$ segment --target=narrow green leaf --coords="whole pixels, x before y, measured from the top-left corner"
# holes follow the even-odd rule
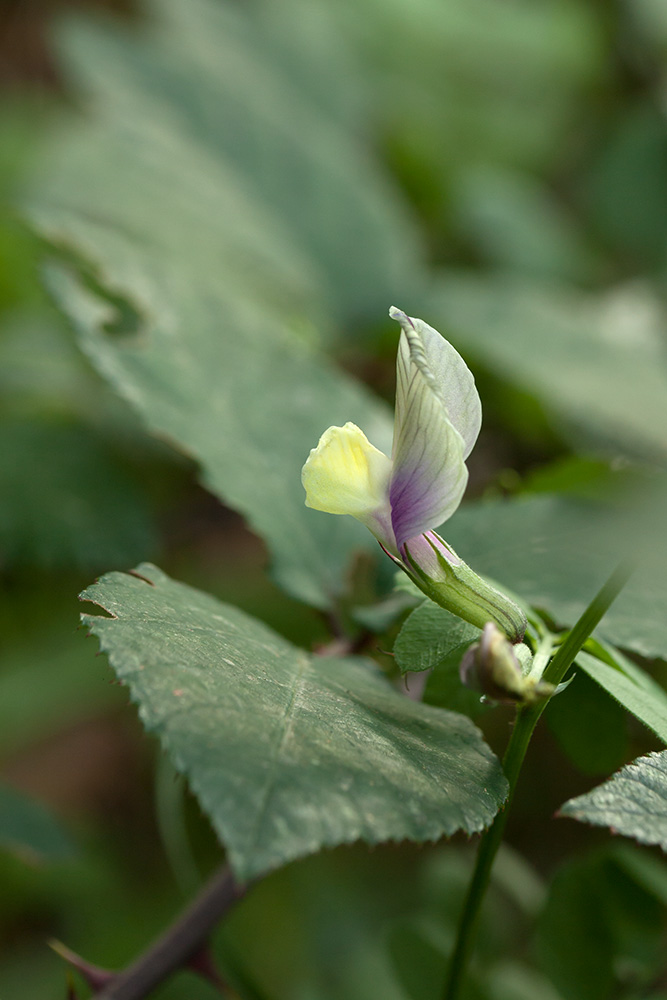
[[[600,657],[582,651],[577,657],[577,663],[595,681],[623,706],[667,744],[667,692],[654,681],[646,672],[631,662],[618,651],[607,646],[599,646]]]
[[[609,780],[586,794],[570,800],[561,807],[560,814],[595,825],[609,827],[612,831],[635,839],[644,844],[658,845],[667,852],[667,750],[639,758],[631,764],[626,766]]]
[[[248,878],[320,848],[359,839],[372,843],[390,839],[431,840],[461,829],[471,833],[489,824],[504,799],[507,785],[499,763],[468,719],[416,703],[397,693],[369,662],[359,659],[313,658],[240,611],[170,579],[158,569],[145,563],[131,575],[110,573],[82,594],[114,617],[83,616],[84,623],[97,635],[119,678],[128,685],[146,728],[157,732],[178,769],[187,774],[192,787],[229,852],[230,861],[239,879]]]

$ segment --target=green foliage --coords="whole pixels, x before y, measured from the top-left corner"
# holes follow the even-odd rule
[[[494,163],[535,169],[560,153],[564,137],[586,92],[600,77],[602,50],[593,12],[581,3],[550,0],[535,7],[512,1],[499,8],[490,0],[464,6],[453,0],[421,0],[416,4],[349,1],[332,5],[351,38],[360,46],[377,80],[377,103],[399,153],[418,166],[432,181],[434,206],[439,222],[449,206],[452,181],[478,163]]]
[[[4,457],[0,470],[0,546],[8,564],[27,566],[37,564],[47,569],[79,566],[86,569],[99,568],[112,563],[127,565],[139,556],[155,550],[156,538],[145,497],[112,454],[101,437],[81,425],[41,420],[4,421],[0,429],[0,450]]]
[[[647,672],[639,668],[618,651],[610,647],[593,645],[597,655],[581,652],[577,658],[577,662],[590,677],[667,744],[667,694],[663,688],[653,680]]]
[[[239,612],[144,567],[156,583],[113,574],[92,591],[118,618],[89,617],[147,722],[191,780],[240,872],[263,871],[324,845],[354,839],[427,838],[487,824],[505,794],[497,763],[466,719],[480,710],[479,697],[459,684],[459,656],[477,634],[426,603],[413,612],[396,638],[396,622],[415,605],[406,590],[387,595],[392,568],[360,525],[305,509],[298,471],[326,426],[354,419],[385,450],[391,446],[388,408],[320,355],[320,343],[343,354],[344,365],[390,399],[395,338],[384,318],[392,301],[441,328],[478,368],[485,411],[484,432],[471,461],[471,490],[568,493],[471,505],[446,525],[445,536],[471,565],[540,608],[553,627],[570,627],[623,553],[649,554],[578,659],[573,683],[545,712],[567,756],[536,740],[534,766],[523,771],[511,837],[544,870],[572,837],[575,849],[614,830],[658,841],[663,807],[654,754],[561,810],[613,804],[596,829],[550,820],[555,803],[573,795],[571,767],[601,775],[667,738],[667,702],[658,666],[641,670],[608,642],[649,659],[667,655],[664,505],[649,519],[625,489],[651,478],[637,463],[664,463],[667,385],[664,362],[665,130],[660,108],[667,72],[667,23],[662,0],[595,6],[580,0],[474,0],[253,0],[149,0],[126,25],[74,15],[58,28],[60,73],[69,97],[36,146],[53,98],[0,103],[0,531],[1,597],[0,750],[12,773],[47,781],[59,812],[81,819],[83,849],[70,863],[34,870],[3,850],[0,865],[1,994],[17,998],[62,994],[62,971],[43,945],[46,930],[99,963],[118,968],[139,952],[180,906],[155,838],[150,748],[126,707],[127,697],[73,631],[77,571],[126,566],[155,553],[171,574],[244,606],[294,640],[294,646]],[[261,880],[216,939],[224,973],[241,996],[335,1000],[439,996],[470,865],[458,847],[362,846],[306,857]],[[468,989],[474,1000],[659,999],[664,979],[665,866],[648,851],[627,850],[562,868],[551,888],[500,858]],[[161,825],[185,883],[219,862],[218,844],[193,801],[182,817],[167,765],[160,770]],[[422,703],[413,701],[425,676],[411,678],[406,699],[366,659],[306,654],[311,640],[333,649],[394,650],[398,668],[428,671]],[[263,546],[191,482],[192,464],[175,452],[196,460],[207,489],[241,513],[267,547],[280,585],[326,615],[276,597],[263,575]],[[39,241],[24,230],[11,203],[24,194],[33,228],[48,243],[47,285],[75,335],[46,307],[37,280]],[[185,974],[159,990],[163,997],[203,997],[211,990]],[[508,710],[487,712],[483,723],[495,747],[507,737]],[[540,935],[541,968],[534,968],[530,926],[548,894]],[[0,791],[0,826],[29,815]],[[637,748],[627,749],[627,709],[652,732],[630,727]]]
[[[566,863],[555,876],[546,906],[538,923],[538,945],[542,965],[561,995],[574,1000],[601,1000],[615,994],[631,996],[634,989],[641,993],[663,971],[665,911],[659,891],[640,882],[627,871],[624,852],[604,851]],[[664,881],[665,864],[655,863],[654,878]]]
[[[639,507],[633,515],[615,513],[603,506],[548,496],[520,498],[514,502],[481,502],[464,507],[446,527],[445,537],[463,559],[480,572],[510,588],[526,602],[544,610],[560,625],[572,625],[620,559],[632,551],[644,557],[630,582],[606,614],[596,633],[611,642],[649,658],[664,655],[667,648],[667,621],[662,613],[667,596],[667,576],[663,559],[664,537],[653,537],[653,553],[646,551],[646,539],[639,545],[634,537],[643,527],[643,515]]]
[[[640,758],[624,768],[609,780],[586,794],[570,800],[560,810],[562,815],[599,826],[607,826],[613,831],[635,839],[644,844],[657,844],[667,851],[667,750]]]
[[[480,630],[464,621],[430,601],[426,601],[410,615],[403,626],[394,648],[396,662],[402,673],[437,669],[442,662],[458,656],[459,661],[464,652],[471,644],[479,639]]]
[[[598,686],[581,671],[577,671],[569,684],[565,695],[550,699],[545,712],[546,721],[561,747],[579,770],[592,775],[605,775],[622,765],[629,757],[627,717],[623,707],[624,701],[620,704],[611,697],[605,697]]]
[[[3,783],[0,787],[0,847],[14,853],[28,862],[59,861],[70,858],[73,852],[73,845],[60,825],[43,805]]]
[[[177,767],[184,772],[227,849],[236,874],[244,880],[318,848],[361,839],[371,843],[389,839],[432,840],[460,829],[472,834],[489,824],[504,798],[507,786],[499,764],[468,719],[414,703],[395,692],[370,664],[358,659],[312,658],[240,611],[172,580],[153,566],[141,565],[135,575],[109,574],[82,594],[114,617],[83,616],[140,708],[143,725],[157,732]]]
[[[463,686],[459,674],[459,667],[463,654],[470,645],[479,639],[480,630],[456,617],[449,612],[430,601],[426,601],[411,613],[405,622],[397,638],[393,650],[396,662],[402,673],[431,670],[425,686],[423,700],[427,703],[475,717],[483,710],[479,694]]]
[[[667,418],[667,375],[663,355],[664,309],[660,299],[649,287],[621,286],[596,295],[577,293],[566,286],[528,281],[520,276],[485,277],[451,272],[444,275],[431,303],[433,323],[463,351],[477,358],[495,374],[538,397],[553,414],[576,444],[592,440],[611,451],[656,458],[663,461],[667,453],[663,431]]]
[[[327,312],[348,324],[364,313],[382,317],[393,295],[405,294],[418,269],[410,224],[380,167],[369,161],[345,121],[297,88],[290,74],[307,72],[307,60],[285,60],[286,24],[275,44],[266,23],[261,31],[249,13],[199,0],[195,7],[160,3],[160,29],[139,37],[76,23],[64,35],[68,61],[96,112],[93,120],[72,125],[51,148],[30,200],[30,214],[41,234],[86,262],[51,269],[50,288],[78,331],[83,349],[98,369],[137,408],[150,428],[166,436],[198,461],[207,486],[240,511],[270,544],[280,581],[300,598],[325,607],[340,590],[351,548],[369,544],[362,531],[304,510],[298,470],[326,424],[356,420],[380,446],[388,444],[389,425],[382,407],[348,379],[333,372],[306,344],[315,318],[321,328]]]
[[[456,931],[456,925],[472,869],[472,854],[452,847],[424,861],[413,889],[413,911],[411,915],[388,923],[387,939],[390,956],[399,982],[410,1000],[439,1000]],[[527,928],[544,906],[546,887],[537,872],[509,847],[503,847],[499,853],[485,905],[480,915],[480,930],[476,951],[476,958],[464,996],[490,1000],[507,996],[523,998],[525,991],[517,985],[515,994],[509,993],[511,983],[532,982],[536,996],[553,997],[547,980],[535,970],[530,970],[508,959],[517,941],[525,942]]]
[[[287,590],[308,602],[325,608],[341,592],[352,549],[374,545],[366,530],[349,519],[332,519],[305,507],[300,478],[301,465],[327,423],[351,419],[367,428],[373,439],[383,441],[390,435],[389,415],[385,408],[352,380],[337,373],[275,317],[232,299],[222,302],[222,288],[212,296],[210,282],[217,284],[216,270],[184,279],[175,261],[164,267],[153,262],[148,273],[160,272],[160,279],[150,286],[150,306],[146,305],[145,320],[150,316],[150,333],[142,327],[134,337],[112,337],[105,329],[111,309],[64,268],[51,270],[51,288],[73,319],[84,349],[115,386],[135,404],[150,428],[176,442],[201,464],[205,485],[247,516],[252,527],[266,539],[274,558],[276,575]],[[99,244],[118,249],[118,266],[126,270],[127,284],[138,281],[146,291],[148,284],[134,244],[118,240],[111,231],[99,235]],[[181,316],[176,331],[172,319]]]
[[[536,278],[558,279],[580,282],[596,273],[596,262],[581,233],[550,192],[530,175],[486,166],[467,171],[457,186],[454,207],[457,223],[474,243],[483,259],[504,270]]]
[[[658,109],[638,101],[634,106],[630,105],[611,130],[603,147],[594,161],[585,182],[581,196],[591,214],[593,224],[606,241],[644,268],[661,268],[664,264],[667,217],[667,197],[663,181],[667,165],[667,140],[663,118]],[[628,177],[633,177],[633,197],[626,198]]]

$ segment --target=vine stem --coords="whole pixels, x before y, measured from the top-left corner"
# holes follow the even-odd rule
[[[243,895],[248,887],[237,884],[228,867],[224,866],[208,882],[176,921],[133,963],[117,975],[100,991],[95,994],[95,1000],[142,1000],[161,982],[169,975],[186,964],[204,945],[209,935],[218,922]]]
[[[473,944],[482,901],[488,886],[494,861],[502,840],[520,771],[534,730],[547,703],[546,699],[531,705],[521,706],[518,710],[512,732],[503,761],[503,767],[509,786],[509,793],[503,809],[497,814],[493,823],[481,839],[475,867],[464,904],[442,1000],[457,1000]],[[585,642],[627,582],[635,568],[635,561],[626,560],[620,563],[583,613],[545,669],[544,679],[555,685],[559,684]]]

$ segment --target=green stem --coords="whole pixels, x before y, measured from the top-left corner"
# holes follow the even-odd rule
[[[490,880],[491,870],[502,839],[522,764],[535,727],[546,705],[546,700],[519,708],[503,762],[503,768],[509,784],[509,793],[504,806],[480,841],[477,860],[460,919],[456,941],[443,996],[444,1000],[457,1000],[471,950],[479,917],[480,907]],[[556,685],[560,683],[583,645],[626,583],[634,569],[635,563],[623,562],[615,570],[573,627],[545,670],[544,679]]]

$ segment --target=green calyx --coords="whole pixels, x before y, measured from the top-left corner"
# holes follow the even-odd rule
[[[521,642],[526,631],[527,621],[525,614],[513,600],[484,580],[456,555],[448,544],[447,548],[453,557],[453,562],[449,562],[436,547],[432,545],[441,575],[437,578],[427,575],[413,559],[407,546],[405,550],[409,565],[404,567],[417,587],[434,602],[464,620],[482,629],[487,622],[494,622],[513,644]]]

